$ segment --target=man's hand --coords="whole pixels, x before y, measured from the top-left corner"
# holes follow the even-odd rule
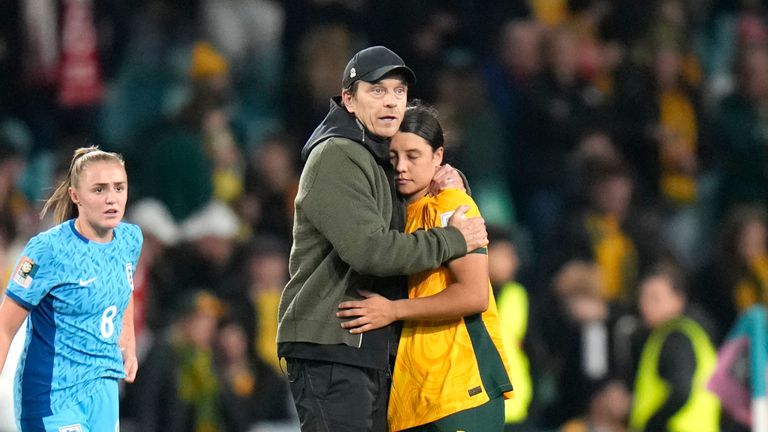
[[[442,190],[451,188],[460,190],[466,192],[466,188],[463,182],[463,179],[456,169],[448,164],[445,164],[440,167],[433,177],[429,187],[429,194],[436,195]]]
[[[384,327],[388,325],[396,320],[396,312],[395,303],[387,298],[372,292],[364,291],[358,291],[366,299],[357,301],[346,301],[339,304],[339,311],[335,315],[340,318],[355,318],[350,320],[342,322],[341,327],[347,329],[353,334],[358,334]]]
[[[457,208],[457,209],[448,221],[448,226],[452,226],[458,229],[462,234],[467,244],[467,253],[488,245],[487,233],[484,219],[480,217],[466,218],[465,214],[470,207],[464,205]]]

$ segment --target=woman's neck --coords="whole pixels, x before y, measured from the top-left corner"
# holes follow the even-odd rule
[[[426,188],[422,190],[405,197],[406,203],[410,204],[417,201],[425,196],[428,192],[428,188]]]
[[[111,228],[100,230],[85,222],[83,222],[79,217],[75,219],[75,228],[81,235],[90,241],[101,243],[107,243],[112,241],[113,237],[113,229]]]

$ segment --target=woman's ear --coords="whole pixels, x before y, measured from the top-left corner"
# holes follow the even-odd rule
[[[72,202],[77,205],[79,206],[80,204],[80,200],[79,196],[77,192],[74,188],[70,187],[68,189],[68,193]]]
[[[443,161],[444,147],[439,147],[438,149],[434,151],[433,158],[437,165],[436,166],[438,167],[442,165]]]

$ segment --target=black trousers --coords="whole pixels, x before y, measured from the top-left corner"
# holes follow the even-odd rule
[[[389,374],[385,371],[321,361],[287,358],[287,372],[294,403],[297,410],[302,432],[387,432],[387,407],[391,381]]]

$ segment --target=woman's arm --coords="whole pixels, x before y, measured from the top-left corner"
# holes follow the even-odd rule
[[[489,297],[488,261],[487,254],[472,253],[463,257],[450,261],[448,266],[455,281],[439,293],[429,296],[410,299],[392,300],[373,293],[361,293],[367,298],[357,301],[347,301],[340,304],[337,316],[341,318],[355,318],[340,324],[344,328],[349,329],[350,333],[362,333],[383,327],[397,320],[441,320],[454,319],[485,311],[488,307]]]
[[[26,318],[29,312],[7,296],[5,296],[0,304],[0,373],[3,370],[11,344],[15,335]]]
[[[134,304],[133,295],[131,295],[128,305],[123,316],[121,333],[118,341],[119,347],[123,357],[124,367],[126,376],[125,380],[129,383],[133,383],[135,379],[138,368],[138,362],[136,354],[136,345],[134,325]]]

